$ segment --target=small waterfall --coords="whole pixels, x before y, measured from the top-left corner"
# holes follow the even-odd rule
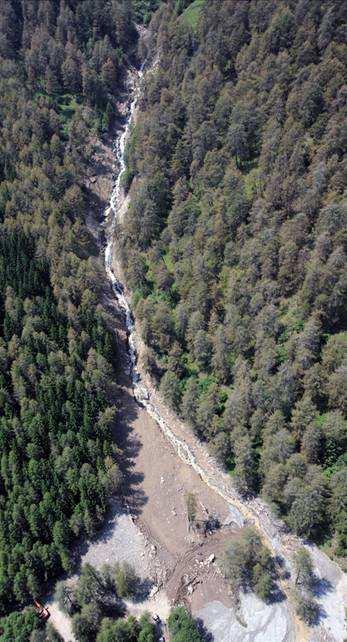
[[[132,378],[133,384],[139,381],[139,376],[136,370],[136,352],[134,338],[135,328],[132,313],[127,300],[124,294],[124,289],[123,285],[116,277],[113,271],[112,265],[114,245],[114,238],[115,228],[118,218],[120,206],[121,184],[123,174],[126,168],[125,161],[125,150],[141,89],[141,83],[143,76],[142,68],[138,71],[130,71],[127,85],[131,99],[124,129],[117,138],[115,144],[115,152],[119,169],[115,184],[111,195],[109,204],[104,213],[107,243],[106,244],[104,260],[105,262],[105,270],[113,288],[114,294],[119,306],[124,311],[129,343],[128,355],[129,361],[129,373]]]
[[[196,443],[193,448],[182,438],[178,437],[151,397],[150,392],[142,382],[136,364],[137,360],[136,337],[134,319],[121,282],[114,275],[112,268],[113,239],[120,206],[121,179],[125,168],[124,151],[141,90],[142,70],[131,76],[129,83],[131,100],[125,128],[116,141],[115,149],[120,168],[108,207],[105,211],[107,244],[105,252],[105,268],[119,307],[123,310],[128,336],[128,346],[129,374],[131,376],[135,398],[155,421],[182,461],[193,468],[206,484],[229,504],[236,515],[235,522],[241,526],[246,521],[257,526],[273,553],[282,556],[286,570],[292,572],[291,559],[294,551],[303,544],[295,535],[289,534],[278,519],[273,516],[269,508],[258,498],[246,501],[240,499],[228,477],[208,455],[201,445]],[[340,588],[342,592],[346,590],[345,578],[336,563],[331,561],[314,546],[309,548],[313,555],[318,569],[323,568],[325,573],[327,569],[339,578],[333,582],[333,599],[322,600],[323,606],[329,615],[329,621],[335,622],[337,613],[342,623],[343,619],[343,600],[339,594]],[[334,608],[334,598],[338,604]]]
[[[136,366],[137,361],[136,336],[134,318],[126,296],[124,286],[114,273],[112,266],[115,227],[118,220],[121,204],[120,200],[122,175],[125,170],[125,148],[134,116],[138,100],[141,94],[141,84],[143,73],[142,69],[138,72],[131,71],[128,84],[130,95],[130,105],[124,130],[119,134],[115,144],[115,148],[119,169],[114,188],[111,195],[109,205],[104,212],[107,244],[106,243],[105,254],[105,269],[112,286],[115,298],[119,308],[123,311],[128,338],[128,373],[131,377],[135,399],[142,405],[156,422],[177,453],[181,460],[192,467],[205,482],[209,486],[229,503],[233,505],[235,501],[235,497],[231,490],[230,485],[214,479],[198,462],[192,450],[184,440],[177,437],[169,425],[168,421],[163,417],[159,409],[153,402],[150,392],[143,382]]]
[[[104,213],[107,243],[105,250],[105,269],[112,286],[115,298],[119,308],[123,310],[128,337],[128,357],[129,365],[128,374],[131,376],[135,399],[144,406],[148,412],[157,423],[174,448],[181,459],[196,470],[200,476],[204,478],[204,472],[197,463],[194,455],[186,443],[175,435],[157,407],[152,403],[150,392],[142,382],[136,366],[137,358],[135,325],[133,315],[124,291],[124,286],[113,272],[112,263],[114,247],[114,234],[119,215],[122,177],[125,170],[125,149],[140,94],[143,74],[142,68],[140,71],[130,71],[128,84],[130,96],[130,104],[124,129],[119,135],[115,143],[115,149],[119,170],[111,196],[109,204]],[[206,483],[212,486],[212,480],[205,479]],[[219,488],[217,492],[221,494]]]
[[[204,482],[230,505],[239,512],[239,516],[259,525],[275,552],[280,553],[282,547],[280,529],[277,521],[271,515],[269,509],[262,504],[259,499],[246,502],[241,501],[235,492],[227,475],[221,471],[215,461],[213,466],[205,465],[210,458],[205,452],[203,457],[199,457],[183,438],[178,437],[151,398],[150,392],[141,380],[137,367],[136,333],[134,319],[127,299],[125,295],[124,286],[115,275],[112,268],[113,246],[113,238],[120,207],[121,180],[125,167],[124,153],[128,136],[141,90],[142,71],[136,73],[135,80],[133,72],[129,82],[131,101],[124,131],[119,136],[115,144],[115,148],[120,169],[110,199],[110,203],[105,212],[107,245],[105,251],[105,268],[113,289],[114,295],[119,308],[123,310],[128,337],[128,356],[129,366],[128,373],[131,377],[135,399],[142,405],[156,422],[182,461],[193,468]],[[197,449],[202,448],[197,443]]]
[[[112,261],[113,239],[119,206],[119,202],[121,190],[121,183],[123,174],[126,168],[125,161],[125,149],[141,89],[141,82],[143,75],[142,67],[139,71],[130,71],[127,84],[131,100],[124,130],[118,136],[115,143],[115,153],[119,169],[114,188],[111,194],[109,206],[105,210],[104,216],[106,224],[107,242],[105,253],[105,266],[107,271],[112,269]]]

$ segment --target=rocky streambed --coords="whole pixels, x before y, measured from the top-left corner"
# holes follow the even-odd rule
[[[218,568],[217,560],[234,534],[245,523],[253,523],[260,531],[264,540],[274,553],[282,556],[290,569],[290,560],[293,550],[300,544],[296,537],[287,534],[259,499],[245,503],[237,496],[228,477],[193,435],[163,403],[141,366],[142,346],[130,306],[131,296],[127,290],[117,256],[116,229],[126,215],[128,201],[122,189],[122,174],[125,168],[125,148],[142,89],[143,70],[131,69],[127,84],[128,94],[124,106],[125,119],[113,146],[113,186],[100,231],[100,218],[97,213],[90,218],[89,226],[100,246],[99,263],[103,262],[110,288],[104,303],[118,336],[122,359],[120,412],[114,434],[115,440],[127,457],[126,480],[123,502],[114,497],[108,521],[97,539],[87,544],[81,559],[97,566],[123,559],[133,563],[140,575],[149,581],[147,593],[135,602],[128,602],[128,610],[136,616],[146,610],[166,620],[171,604],[177,601],[186,603],[212,634],[214,642],[288,642],[299,640],[342,642],[344,638],[344,606],[347,590],[346,579],[338,567],[316,548],[312,550],[318,576],[329,576],[329,589],[319,597],[324,615],[319,625],[310,631],[297,620],[287,599],[267,606],[252,595],[242,596],[240,609],[236,613],[225,581]],[[218,513],[222,526],[221,530],[203,539],[187,529],[185,495],[192,492],[198,497],[200,515]],[[109,147],[104,150],[105,163],[100,162],[96,184],[101,200],[110,181],[112,155]],[[53,603],[52,619],[66,641],[69,625]],[[103,146],[98,151],[103,156]]]

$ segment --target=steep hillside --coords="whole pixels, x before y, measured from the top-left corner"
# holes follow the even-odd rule
[[[107,508],[109,493],[117,488],[120,480],[118,461],[112,438],[112,427],[115,418],[117,349],[100,306],[105,277],[92,256],[96,249],[84,223],[93,198],[86,186],[89,164],[93,151],[89,140],[109,131],[117,116],[117,100],[123,87],[127,60],[136,47],[137,33],[128,2],[38,0],[27,2],[1,0],[0,5],[0,281],[0,442],[1,450],[0,497],[0,615],[44,592],[46,583],[73,566],[71,547],[76,538],[95,535]]]
[[[229,470],[243,496],[260,492],[296,533],[329,543],[332,553],[345,556],[347,540],[346,393],[346,263],[345,259],[346,205],[344,194],[346,100],[345,79],[345,6],[337,0],[229,1],[212,0],[205,3],[170,3],[160,8],[153,20],[152,54],[159,52],[159,64],[147,79],[142,108],[127,150],[126,188],[131,185],[131,203],[120,241],[123,264],[146,344],[148,369],[160,386],[163,396],[210,446]]]

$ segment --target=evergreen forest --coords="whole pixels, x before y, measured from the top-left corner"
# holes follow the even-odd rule
[[[126,280],[133,292],[133,304],[147,348],[146,365],[165,399],[209,446],[231,475],[238,490],[246,498],[259,493],[294,532],[324,544],[331,555],[346,556],[347,539],[346,378],[347,369],[346,296],[346,198],[345,194],[346,102],[346,4],[337,0],[273,0],[187,1],[163,3],[152,20],[152,39],[148,57],[159,61],[147,75],[139,117],[128,144],[125,186],[132,196],[120,243]]]
[[[33,607],[33,599],[51,592],[55,581],[73,573],[78,561],[77,544],[96,536],[110,507],[110,495],[121,492],[123,450],[116,445],[121,353],[103,301],[109,289],[98,248],[87,224],[100,203],[91,181],[99,141],[110,143],[125,120],[124,109],[131,94],[126,81],[129,68],[145,64],[140,100],[127,144],[122,186],[130,198],[123,224],[115,229],[119,257],[145,347],[144,365],[166,403],[185,421],[228,473],[242,499],[261,496],[290,531],[317,544],[347,568],[347,375],[346,164],[347,124],[346,40],[347,4],[335,0],[0,0],[0,639],[6,642],[58,642],[62,639],[50,624],[44,627]],[[153,642],[159,637],[151,614],[127,617],[124,600],[135,594],[136,574],[128,565],[99,568],[85,565],[73,590],[62,580],[56,588],[79,642]],[[224,564],[230,585],[257,593],[262,599],[275,592],[277,579],[273,559],[256,532],[248,530],[226,550]],[[305,548],[293,559],[297,574],[297,612],[316,614],[312,598],[313,563]],[[166,625],[174,642],[201,642],[201,628],[184,606],[175,604]]]
[[[43,1],[0,0],[0,407],[0,615],[31,602],[60,574],[73,568],[72,544],[78,538],[94,536],[108,507],[108,496],[119,486],[119,453],[114,448],[112,435],[117,409],[117,346],[100,305],[104,277],[93,255],[95,250],[85,222],[90,202],[87,177],[92,151],[92,139],[107,134],[117,119],[117,100],[122,90],[126,67],[134,53],[138,36],[130,3],[121,0]],[[23,620],[29,625],[33,616],[28,611]],[[19,629],[19,619],[14,613],[11,622]]]

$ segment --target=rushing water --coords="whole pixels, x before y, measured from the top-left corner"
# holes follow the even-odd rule
[[[115,249],[114,236],[123,200],[122,187],[122,177],[126,167],[125,162],[125,149],[141,92],[143,73],[142,68],[140,71],[132,70],[129,74],[128,86],[129,90],[129,106],[125,126],[115,142],[115,151],[119,169],[108,207],[105,211],[106,244],[105,253],[105,269],[113,290],[118,306],[123,312],[128,338],[128,352],[129,372],[132,382],[135,399],[143,406],[156,422],[172,445],[179,456],[185,463],[193,467],[206,484],[222,497],[239,513],[239,517],[242,521],[242,514],[236,507],[240,507],[240,502],[236,495],[228,478],[218,468],[215,461],[213,470],[208,466],[201,465],[191,447],[182,439],[176,435],[152,398],[149,389],[144,385],[137,367],[136,331],[133,315],[126,295],[124,286],[114,273],[112,263]],[[277,529],[267,510],[268,516],[267,528],[263,523],[263,529],[267,534],[274,548],[278,550],[280,544]],[[254,500],[254,512],[258,513],[256,505],[259,500]],[[260,509],[264,513],[264,506]]]
[[[287,568],[291,568],[290,557],[293,551],[300,543],[296,537],[283,536],[282,527],[267,508],[258,498],[248,502],[241,502],[227,477],[214,462],[213,466],[209,466],[207,457],[196,456],[186,442],[175,434],[151,397],[150,392],[142,382],[137,367],[136,333],[134,319],[122,283],[114,274],[112,264],[114,248],[114,235],[122,203],[122,177],[125,170],[125,148],[141,93],[143,70],[133,71],[129,74],[129,107],[124,128],[115,141],[115,149],[119,170],[111,196],[109,205],[105,211],[106,244],[105,253],[105,269],[113,289],[115,299],[119,308],[123,311],[128,337],[129,374],[132,380],[134,395],[137,401],[142,404],[157,423],[181,459],[195,470],[206,484],[217,493],[237,512],[236,521],[245,517],[258,526],[265,536],[273,551],[284,557]],[[335,627],[339,632],[333,640],[342,640],[344,627],[343,602],[335,589],[330,600],[321,599],[327,614],[327,622],[335,623]],[[315,561],[318,568],[322,565],[326,573],[328,568],[337,575],[334,583],[340,581],[341,570],[314,546],[311,550],[315,555]],[[196,446],[196,452],[201,447]]]
[[[129,106],[124,129],[118,136],[115,143],[115,153],[119,169],[109,204],[104,213],[106,234],[105,263],[105,269],[110,282],[119,308],[123,311],[128,338],[129,375],[131,376],[135,399],[145,407],[147,411],[155,420],[174,447],[180,458],[195,469],[205,480],[212,487],[211,479],[206,479],[206,474],[197,463],[194,455],[186,443],[174,434],[169,425],[151,399],[150,393],[142,381],[136,365],[137,359],[135,323],[131,309],[125,294],[125,287],[113,272],[113,254],[115,250],[114,235],[122,203],[122,177],[126,168],[125,161],[125,149],[141,92],[143,73],[142,69],[138,71],[130,71],[128,83],[129,93]]]
[[[119,170],[113,190],[111,194],[109,205],[106,209],[104,214],[106,225],[105,269],[112,286],[114,294],[119,306],[123,311],[125,315],[125,320],[129,343],[128,346],[129,370],[134,386],[139,380],[139,376],[136,370],[136,351],[134,339],[135,335],[135,330],[133,318],[130,307],[124,293],[124,286],[115,276],[112,265],[114,246],[114,234],[121,204],[122,186],[122,177],[126,168],[125,159],[125,150],[141,90],[141,86],[143,75],[142,67],[139,71],[133,70],[129,73],[128,84],[128,88],[130,96],[130,103],[126,119],[125,127],[116,139],[115,148],[115,152]]]
[[[122,187],[122,177],[126,168],[125,159],[125,149],[141,92],[143,73],[142,68],[140,71],[132,70],[129,74],[128,86],[129,90],[129,106],[124,129],[118,136],[115,143],[115,151],[119,169],[108,207],[106,208],[104,216],[106,225],[105,269],[113,290],[114,296],[119,308],[123,311],[128,338],[128,351],[129,373],[132,381],[134,394],[137,401],[142,404],[157,423],[181,459],[187,464],[193,467],[206,484],[233,506],[235,505],[235,494],[232,490],[230,483],[214,477],[211,473],[200,465],[193,451],[184,440],[179,438],[173,431],[169,424],[153,401],[149,390],[143,383],[137,367],[136,331],[133,315],[126,295],[124,286],[114,273],[113,268],[113,253],[115,249],[114,236],[123,200]]]
[[[123,310],[128,339],[128,357],[129,367],[128,372],[131,377],[135,399],[143,406],[156,422],[172,445],[179,456],[185,463],[193,467],[203,480],[229,503],[233,503],[229,490],[228,485],[217,483],[212,479],[208,472],[200,466],[192,450],[184,440],[178,438],[151,398],[150,392],[141,380],[137,365],[136,333],[134,319],[125,291],[124,286],[114,273],[113,268],[113,253],[115,249],[114,236],[123,200],[122,185],[122,177],[126,168],[125,159],[125,149],[141,92],[143,73],[142,68],[140,71],[132,70],[129,74],[128,86],[129,92],[129,106],[125,126],[115,141],[115,153],[119,169],[109,204],[104,213],[106,237],[105,260],[105,269],[113,290],[114,296],[119,308]]]

